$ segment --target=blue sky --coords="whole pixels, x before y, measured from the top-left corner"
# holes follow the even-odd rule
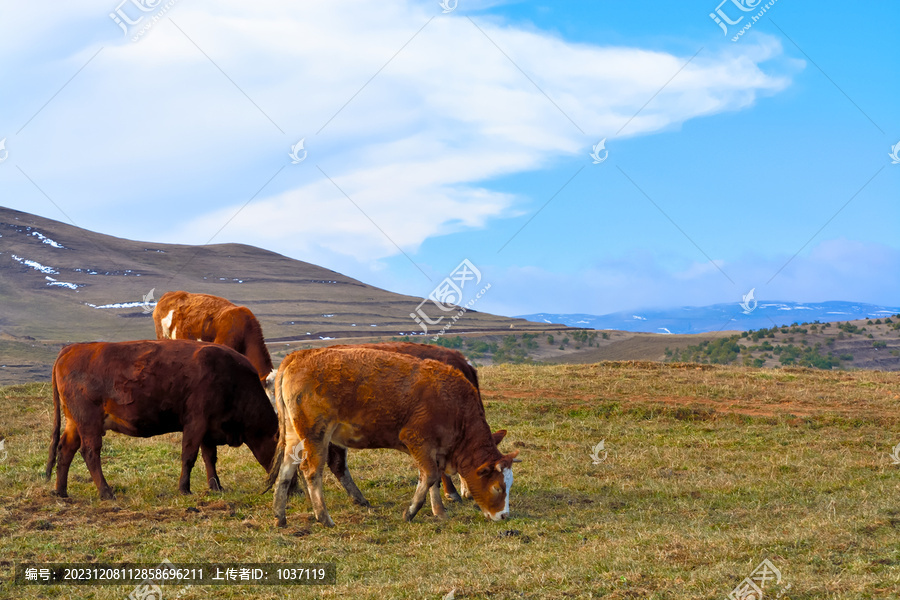
[[[595,313],[738,301],[753,287],[759,300],[848,300],[896,305],[900,296],[900,168],[888,155],[900,139],[900,70],[896,66],[897,2],[837,3],[744,2],[618,3],[604,2],[502,3],[480,2],[420,2],[209,2],[190,0],[106,2],[78,0],[38,13],[22,4],[0,8],[0,73],[8,91],[0,97],[0,136],[9,155],[0,165],[1,204],[130,239],[184,243],[243,242],[315,263],[394,291],[425,297],[464,258],[475,264],[491,287],[475,308],[508,315],[538,312]],[[726,36],[709,15],[718,9],[732,21]],[[605,160],[595,165],[589,153],[605,138]],[[292,165],[290,150],[302,138],[304,160]],[[120,30],[110,13],[139,22]],[[732,36],[769,5],[736,42]]]

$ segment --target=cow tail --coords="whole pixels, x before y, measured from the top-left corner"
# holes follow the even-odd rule
[[[51,375],[54,409],[54,421],[53,430],[50,443],[48,460],[45,468],[44,479],[49,480],[51,476],[53,468],[56,462],[59,442],[60,438],[61,420],[60,397],[59,393],[55,365]]]
[[[266,481],[266,486],[263,491],[264,493],[274,486],[284,458],[285,445],[286,441],[285,420],[285,405],[282,392],[282,380],[284,371],[280,368],[276,375],[274,386],[275,390],[276,408],[279,426],[278,431],[278,439],[276,448]]]

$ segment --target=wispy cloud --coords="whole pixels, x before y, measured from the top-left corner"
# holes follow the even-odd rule
[[[419,247],[428,238],[518,214],[516,197],[487,189],[487,182],[497,177],[540,169],[555,161],[577,156],[602,137],[616,133],[689,57],[642,49],[571,43],[547,33],[485,18],[477,23],[486,36],[458,14],[442,15],[437,4],[407,3],[275,3],[266,13],[239,2],[212,3],[182,2],[170,13],[184,33],[170,23],[160,23],[139,43],[126,42],[106,15],[111,7],[87,2],[45,22],[43,36],[66,30],[72,23],[96,18],[101,55],[31,124],[17,143],[18,157],[50,187],[66,185],[79,206],[95,211],[129,202],[154,208],[143,222],[127,225],[136,237],[203,244],[287,158],[289,147],[305,136],[308,159],[286,170],[225,229],[216,241],[242,241],[308,259],[338,253],[365,263]],[[767,74],[760,64],[781,57],[779,43],[761,37],[758,44],[701,53],[634,118],[620,136],[647,135],[704,115],[740,109],[789,85],[788,76]],[[42,99],[41,91],[28,92],[30,72],[55,71],[38,53],[11,69],[19,100],[0,102],[25,120],[30,113],[21,95]],[[319,164],[397,245],[388,240],[320,175]],[[70,49],[67,63],[76,64],[95,47]],[[435,15],[439,16],[411,40],[412,35]],[[346,103],[320,135],[314,134]],[[383,69],[360,93],[361,85]]]

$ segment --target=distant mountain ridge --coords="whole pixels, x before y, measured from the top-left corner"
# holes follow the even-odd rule
[[[814,321],[827,322],[883,318],[900,313],[900,307],[876,305],[856,302],[834,301],[803,303],[783,301],[761,301],[747,314],[739,303],[717,304],[701,307],[685,307],[657,310],[625,311],[601,315],[541,313],[518,316],[527,320],[542,323],[554,323],[591,329],[654,333],[690,334],[732,330],[745,331]]]

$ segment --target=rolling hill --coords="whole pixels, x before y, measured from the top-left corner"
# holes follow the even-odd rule
[[[143,302],[152,289],[157,300],[165,291],[181,289],[218,295],[250,308],[259,318],[270,346],[281,343],[325,341],[338,338],[378,338],[421,333],[421,329],[410,316],[423,299],[389,292],[324,268],[258,248],[240,244],[180,245],[135,241],[100,234],[57,221],[0,207],[0,382],[10,383],[49,378],[49,369],[60,347],[67,342],[97,340],[116,341],[153,338],[152,305]],[[454,334],[469,332],[489,334],[520,328],[533,331],[566,330],[566,326],[541,324],[470,310],[449,330]]]
[[[425,337],[411,316],[423,299],[386,291],[324,268],[240,243],[195,246],[133,241],[96,233],[60,222],[0,207],[0,385],[47,380],[57,352],[67,342],[100,340],[113,341],[153,338],[151,289],[156,299],[169,290],[181,289],[218,295],[251,308],[260,320],[275,362],[298,347],[401,338],[420,342],[433,337],[434,326]],[[833,328],[772,330],[758,341],[730,330],[675,335],[629,331],[624,320],[605,322],[589,315],[529,315],[537,322],[468,310],[440,341],[465,352],[478,365],[506,362],[590,363],[610,360],[718,362],[772,367],[803,364],[815,347],[824,359],[830,354],[840,359],[839,368],[900,370],[900,345],[895,322],[858,320]],[[793,307],[790,322],[817,318],[811,309]],[[709,323],[721,318],[722,310],[735,312],[736,306],[723,306],[704,312]],[[889,308],[851,305],[876,317]],[[763,302],[756,311],[771,325]],[[824,303],[826,309],[841,309],[836,303]],[[619,330],[592,331],[613,325]],[[642,313],[648,322],[656,316]],[[794,362],[783,362],[796,354]]]

